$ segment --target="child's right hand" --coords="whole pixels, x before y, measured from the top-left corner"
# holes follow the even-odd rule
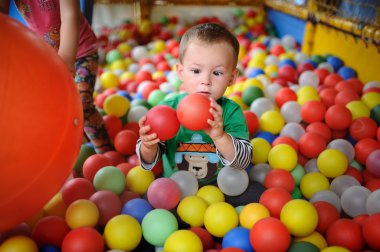
[[[158,139],[156,133],[147,134],[151,130],[151,126],[150,125],[146,125],[144,124],[146,120],[146,116],[143,116],[139,121],[139,128],[140,126],[139,132],[141,143],[145,148],[150,149],[156,149],[157,147],[157,145],[160,141],[159,137]]]

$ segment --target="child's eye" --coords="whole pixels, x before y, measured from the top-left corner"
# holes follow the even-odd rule
[[[200,70],[198,69],[192,69],[191,71],[196,74],[199,74],[200,72]]]
[[[215,71],[212,73],[216,76],[224,75],[223,74],[223,72],[219,71]]]

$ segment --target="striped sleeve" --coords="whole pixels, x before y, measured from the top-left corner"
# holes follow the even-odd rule
[[[231,136],[232,138],[235,152],[235,156],[233,160],[230,162],[224,158],[222,154],[217,150],[217,154],[220,158],[221,162],[224,166],[229,166],[240,169],[245,169],[250,165],[252,158],[252,145],[250,141],[245,139],[240,138],[236,138]]]
[[[141,149],[141,139],[138,139],[136,146],[136,153],[139,159],[140,164],[143,169],[147,170],[151,170],[157,163],[161,158],[162,156],[164,145],[165,144],[161,142],[157,143],[159,144],[159,147],[155,158],[153,162],[151,163],[147,163],[142,160],[140,151]]]

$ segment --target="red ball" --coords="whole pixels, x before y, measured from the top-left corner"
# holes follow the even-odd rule
[[[275,252],[282,251],[287,251],[291,241],[291,237],[289,232],[287,228],[279,219],[273,217],[269,217],[260,220],[254,224],[250,232],[250,242],[255,251]]]
[[[283,46],[278,44],[279,45],[276,45],[272,46],[270,50],[270,54],[274,55],[279,56],[284,53],[286,52],[286,51]]]
[[[296,83],[297,83],[297,73],[296,69],[295,69],[289,65],[282,65],[278,70],[278,78],[286,80],[287,82]]]
[[[376,139],[380,142],[380,127],[378,127],[376,135]]]
[[[354,177],[360,184],[363,184],[363,176],[361,171],[353,167],[349,166],[344,174],[347,175]]]
[[[135,76],[135,82],[140,83],[144,81],[150,81],[152,80],[152,76],[150,72],[142,70],[141,70],[137,72]]]
[[[283,87],[285,88],[281,88],[276,94],[275,97],[275,101],[277,105],[281,108],[283,104],[289,101],[297,101],[297,94],[291,89],[287,87]]]
[[[189,230],[195,233],[201,240],[203,246],[203,250],[205,251],[213,248],[214,244],[213,238],[211,234],[205,229],[201,227],[191,227]]]
[[[312,132],[320,135],[327,141],[325,142],[330,142],[331,138],[332,138],[332,134],[331,130],[325,123],[321,122],[312,122],[314,123],[310,123],[306,128],[306,132]]]
[[[125,124],[123,129],[126,129],[134,131],[138,136],[139,134],[139,127],[138,122],[129,122]]]
[[[335,97],[335,101],[334,99],[335,104],[340,104],[345,105],[352,101],[356,101],[360,100],[360,98],[358,94],[353,90],[348,89],[344,89],[344,90],[338,92],[336,96]]]
[[[314,74],[315,72],[318,76],[321,84],[324,83],[325,78],[331,73],[326,69],[324,68],[318,68],[314,70]]]
[[[111,160],[113,166],[115,166],[126,161],[122,153],[115,151],[108,151],[102,154],[107,157]]]
[[[354,147],[355,151],[355,159],[361,164],[365,166],[368,155],[374,151],[380,149],[380,143],[377,141],[373,139],[365,138],[366,139],[362,139],[357,142]]]
[[[115,139],[114,138],[118,132],[122,130],[123,127],[121,119],[119,117],[112,115],[106,115],[102,117],[105,123],[108,134],[111,139]]]
[[[335,87],[335,85],[339,82],[343,80],[343,79],[340,75],[335,73],[330,73],[332,74],[327,75],[324,80],[323,85],[330,87]]]
[[[131,130],[121,130],[115,137],[114,142],[114,146],[117,152],[119,152],[125,155],[131,155],[135,153],[136,144],[138,139],[138,135],[134,132]]]
[[[211,107],[209,98],[206,96],[198,93],[194,93],[186,96],[179,102],[177,109],[177,114],[179,122],[187,129],[195,131],[207,129],[209,127],[208,120],[213,120],[213,117],[209,111]]]
[[[121,163],[116,166],[119,170],[120,169],[126,176],[130,170],[135,167],[136,166],[134,166],[131,164],[127,162],[123,162],[125,163]]]
[[[325,235],[327,231],[328,228],[332,223],[340,218],[340,214],[336,208],[336,207],[332,205],[332,204],[325,201],[318,201],[313,203],[314,206],[317,211],[318,215],[318,224],[316,230],[317,231],[323,235]]]
[[[79,199],[89,199],[96,191],[96,190],[92,183],[88,179],[82,178],[74,178],[69,180],[63,185],[63,186],[61,190],[62,199],[66,206],[68,206],[73,202]]]
[[[180,122],[177,117],[177,112],[172,107],[165,105],[157,105],[149,110],[147,114],[146,113],[146,118],[145,125],[150,125],[151,129],[148,134],[156,133],[158,138],[163,141],[168,140],[174,137],[177,133],[180,127]]]
[[[271,169],[267,174],[264,180],[264,186],[267,188],[279,187],[284,189],[290,193],[292,193],[295,187],[295,182],[294,178],[290,172],[286,170],[280,169]]]
[[[327,241],[330,246],[340,246],[344,247],[349,250],[354,252],[357,251],[362,251],[364,244],[364,240],[362,235],[361,226],[357,223],[351,219],[346,219],[342,218],[337,220],[330,224],[326,234]]]
[[[151,92],[160,88],[158,83],[151,81],[150,82],[146,84],[144,82],[144,84],[143,88],[141,92],[142,92],[142,95],[145,100],[148,100],[148,98]]]
[[[301,108],[301,116],[304,122],[309,123],[315,122],[319,122],[323,121],[326,110],[326,106],[320,101],[311,100],[304,103]]]
[[[87,158],[83,164],[83,176],[87,179],[92,183],[95,175],[97,171],[106,166],[111,166],[113,165],[111,160],[107,157],[101,154],[94,154]]]
[[[352,121],[352,123],[349,128],[350,135],[351,135],[354,140],[358,141],[365,138],[375,138],[376,134],[377,134],[378,128],[377,124],[372,118],[366,117],[361,117]]]
[[[272,147],[273,147],[279,144],[287,144],[293,148],[297,153],[299,149],[299,148],[298,144],[294,138],[287,136],[279,136],[275,138],[275,139],[272,143]]]
[[[283,188],[279,187],[273,187],[264,191],[260,197],[259,202],[260,203],[266,207],[269,211],[271,216],[280,219],[280,214],[283,207],[288,201],[292,200],[292,196],[290,192],[289,192]]]
[[[364,85],[359,79],[355,78],[351,78],[347,80],[345,81],[347,81],[352,85],[354,89],[357,93],[359,95],[363,94],[362,93],[362,90],[364,86]]]
[[[98,191],[92,195],[89,199],[96,205],[99,211],[99,216],[98,225],[103,226],[105,226],[110,219],[115,216],[121,213],[122,205],[121,201],[118,195],[111,191],[105,190],[103,191]]]
[[[297,71],[298,75],[301,75],[304,71],[313,70],[314,70],[314,66],[310,63],[304,62],[306,63],[302,63],[297,66]]]
[[[322,151],[326,149],[327,143],[327,141],[320,135],[316,133],[312,132],[306,132],[306,133],[302,135],[298,142],[301,154],[309,158],[317,158]]]
[[[39,246],[52,245],[57,247],[61,247],[61,245],[65,237],[70,230],[70,228],[62,217],[56,216],[46,216],[39,220],[34,227],[32,232],[31,237]]]
[[[320,98],[324,105],[328,108],[334,105],[335,103],[335,98],[338,93],[334,88],[328,87],[327,88],[323,88],[319,93]]]
[[[325,114],[325,121],[326,123],[331,129],[336,130],[342,130],[346,129],[351,125],[352,119],[352,115],[349,109],[347,109],[344,105],[338,104],[337,104],[328,108]]]
[[[175,208],[179,202],[181,198],[181,190],[175,181],[169,178],[165,178],[161,177],[162,178],[158,178],[151,183],[147,191],[147,198],[150,204],[155,208],[160,208],[170,210]]]
[[[338,139],[342,138],[343,139],[347,137],[348,135],[348,129],[345,129],[341,130],[331,130],[332,135],[332,139]]]
[[[369,189],[372,192],[376,190],[379,190],[380,188],[380,177],[379,179],[375,178],[370,180],[365,184],[365,187]]]
[[[93,228],[87,227],[80,227],[70,231],[66,236],[62,244],[62,252],[104,252],[104,241],[100,233]]]
[[[220,252],[244,252],[244,250],[236,247],[227,247],[229,248],[224,248],[219,251]]]
[[[251,136],[255,134],[258,131],[259,127],[259,121],[255,113],[249,110],[244,110],[243,112],[245,117],[249,133]]]

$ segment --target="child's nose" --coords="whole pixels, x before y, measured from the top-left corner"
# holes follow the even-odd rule
[[[206,74],[205,74],[202,79],[202,84],[205,85],[211,85],[211,80],[210,75]]]

